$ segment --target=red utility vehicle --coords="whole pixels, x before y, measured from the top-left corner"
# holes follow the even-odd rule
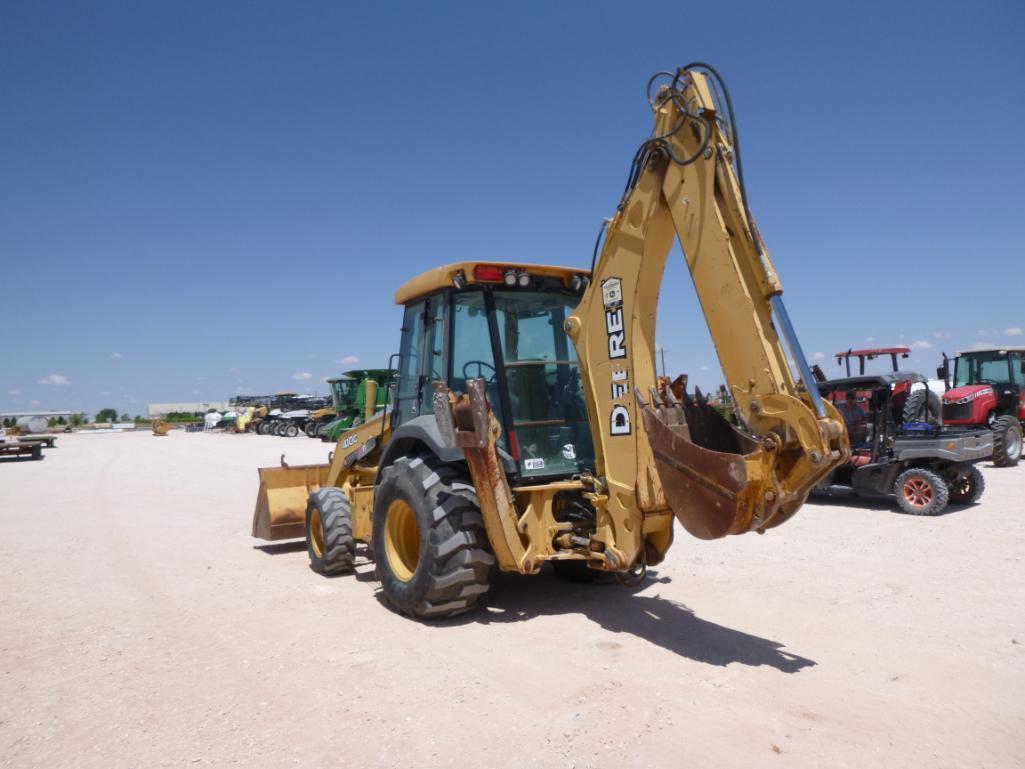
[[[940,397],[932,392],[923,378],[916,373],[909,372],[907,379],[893,379],[891,397],[893,413],[907,423],[923,420],[938,424],[940,417]],[[877,348],[839,352],[834,355],[838,365],[846,363],[846,377],[855,376],[851,364],[851,359],[857,359],[858,364],[857,376],[865,376],[866,362],[887,356],[891,359],[891,373],[899,373],[898,358],[907,359],[911,351],[909,347],[899,347]]]

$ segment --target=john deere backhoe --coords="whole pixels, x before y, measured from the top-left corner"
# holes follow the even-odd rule
[[[694,537],[709,539],[772,528],[791,518],[817,483],[849,456],[847,436],[839,414],[803,383],[814,382],[781,300],[782,289],[746,203],[735,123],[726,87],[712,67],[697,63],[662,75],[663,84],[650,97],[656,128],[635,154],[627,185],[591,269],[471,261],[441,266],[400,286],[395,301],[404,307],[395,399],[388,411],[341,435],[328,465],[263,469],[252,533],[269,540],[305,535],[312,567],[325,574],[353,568],[356,542],[370,543],[385,596],[396,610],[418,618],[437,618],[469,610],[486,594],[492,569],[534,574],[547,562],[615,573],[629,581],[663,559],[673,540],[673,514]],[[663,270],[674,236],[679,239],[732,396],[739,428],[725,421],[698,393],[678,399],[655,375],[655,321]]]

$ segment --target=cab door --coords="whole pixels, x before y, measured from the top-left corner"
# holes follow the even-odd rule
[[[392,416],[392,429],[422,415],[432,413],[430,382],[434,379],[444,379],[445,310],[447,294],[440,294],[407,306],[404,313],[401,335],[394,410]]]

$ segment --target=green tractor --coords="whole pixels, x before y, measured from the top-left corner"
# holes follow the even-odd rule
[[[364,417],[368,381],[374,382],[370,389],[375,395],[375,411],[382,411],[388,401],[388,394],[394,380],[394,371],[386,369],[366,369],[344,372],[340,377],[328,380],[331,390],[334,407],[337,417],[319,427],[317,434],[323,441],[335,443],[342,432],[362,423]]]

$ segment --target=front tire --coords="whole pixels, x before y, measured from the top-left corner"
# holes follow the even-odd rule
[[[316,490],[310,494],[307,505],[305,530],[308,555],[313,570],[324,575],[331,575],[353,570],[355,558],[355,544],[352,533],[351,505],[348,498],[340,488],[328,487]]]
[[[976,466],[972,466],[969,471],[962,478],[950,485],[949,490],[949,501],[958,504],[973,504],[977,502],[985,489],[985,483],[982,473]]]
[[[305,427],[304,431],[307,437],[313,438],[317,437],[317,433],[319,429],[320,424],[316,422],[309,422]]]
[[[372,537],[377,571],[386,601],[399,612],[420,619],[436,619],[455,615],[473,609],[488,590],[491,567],[494,563],[474,490],[452,466],[443,464],[431,455],[400,458],[382,471],[382,480],[375,494]]]
[[[949,500],[949,489],[941,477],[932,471],[920,468],[913,468],[901,474],[896,480],[894,490],[899,505],[906,514],[929,516],[938,515],[946,508]]]
[[[995,419],[992,424],[993,436],[993,462],[998,467],[1009,467],[1017,465],[1020,459],[1022,450],[1022,425],[1015,417],[1007,415]]]
[[[293,423],[286,423],[282,429],[282,433],[283,437],[287,437],[292,438],[297,436],[299,432],[299,429],[297,425]]]

